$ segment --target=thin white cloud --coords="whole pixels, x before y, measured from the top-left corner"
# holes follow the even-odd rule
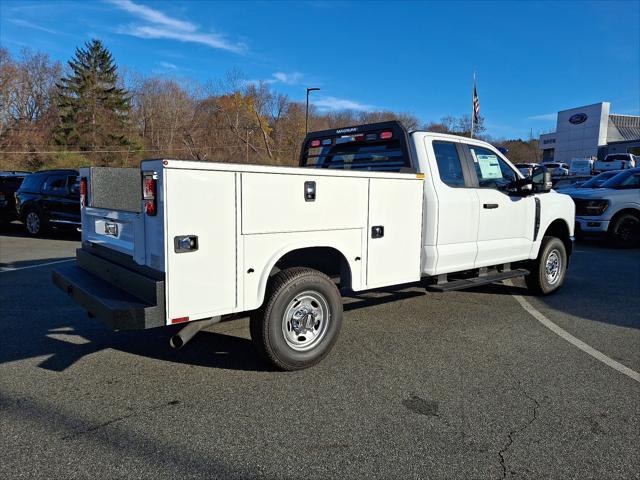
[[[544,114],[527,117],[527,120],[542,121],[551,121],[556,119],[557,117],[557,113],[547,113],[549,114]]]
[[[234,44],[229,42],[221,35],[209,33],[187,32],[160,27],[152,26],[144,26],[130,25],[125,27],[121,27],[117,29],[118,33],[125,34],[146,39],[166,39],[203,44],[213,48],[220,49],[236,53],[241,53],[246,51],[246,45],[239,43]]]
[[[197,26],[187,21],[183,21],[171,18],[159,11],[141,4],[137,4],[129,0],[106,0],[115,6],[132,14],[148,22],[185,31],[189,31],[193,32],[197,30]]]
[[[173,70],[177,70],[178,68],[175,64],[168,62],[164,61],[160,61],[159,64],[162,67],[166,69]]]
[[[41,26],[25,20],[19,19],[9,19],[10,22],[16,25],[28,28],[34,29],[56,35],[60,35],[64,33],[47,28]]]
[[[299,72],[286,73],[282,72],[276,72],[272,74],[274,82],[273,83],[277,82],[289,85],[294,85],[299,83],[303,76],[303,74]]]
[[[203,44],[212,48],[224,50],[236,53],[244,53],[247,49],[246,44],[228,41],[222,34],[201,31],[197,25],[188,21],[174,19],[160,11],[144,5],[135,3],[130,0],[106,0],[111,4],[143,20],[146,24],[134,24],[115,28],[118,33],[146,39],[166,39],[184,42]]]
[[[295,85],[299,84],[304,76],[302,73],[298,72],[287,73],[283,72],[274,72],[270,78],[264,79],[254,79],[246,80],[245,83],[250,84],[258,84],[262,83],[267,84],[278,84]]]
[[[317,108],[322,111],[339,111],[343,110],[366,111],[376,110],[374,106],[357,102],[352,100],[338,98],[331,96],[323,97],[312,100],[311,103]]]

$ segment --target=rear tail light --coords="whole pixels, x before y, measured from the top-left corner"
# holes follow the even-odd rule
[[[391,131],[385,131],[380,133],[380,139],[382,139],[384,140],[392,138],[392,134],[393,135]]]
[[[86,200],[87,196],[87,178],[85,177],[81,177],[80,180],[79,184],[80,202],[81,207],[83,207],[87,206]]]
[[[156,215],[157,211],[156,207],[157,185],[157,180],[153,172],[143,172],[143,202],[144,210],[147,215],[152,216]]]
[[[321,145],[321,141],[319,139],[315,139],[311,141],[310,145],[312,148],[319,147]]]

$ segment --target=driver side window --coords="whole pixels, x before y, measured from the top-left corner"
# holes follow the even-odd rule
[[[492,188],[500,190],[506,190],[508,186],[518,178],[516,174],[510,166],[494,152],[485,148],[469,145],[469,149],[471,153],[480,188]]]

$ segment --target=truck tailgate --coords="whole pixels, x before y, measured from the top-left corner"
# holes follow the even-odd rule
[[[85,205],[81,208],[82,236],[83,243],[98,245],[129,256],[139,265],[145,265],[164,272],[164,260],[162,200],[157,198],[157,210],[151,215],[142,212],[142,173],[140,169],[121,168],[91,167],[80,169],[81,181],[86,179],[87,187]],[[157,165],[151,163],[152,173],[161,169],[161,164]],[[157,180],[160,189],[162,173],[158,171]]]
[[[130,256],[139,263],[144,264],[144,219],[141,213],[87,207],[83,210],[82,219],[82,230],[83,240],[112,249]],[[139,246],[136,249],[136,238],[143,240],[138,242]]]

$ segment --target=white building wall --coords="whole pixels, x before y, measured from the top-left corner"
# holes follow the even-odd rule
[[[554,161],[567,162],[573,158],[597,156],[598,145],[607,145],[607,133],[610,104],[605,102],[558,112],[555,136],[555,150]],[[583,122],[578,123],[582,115],[586,116]]]

